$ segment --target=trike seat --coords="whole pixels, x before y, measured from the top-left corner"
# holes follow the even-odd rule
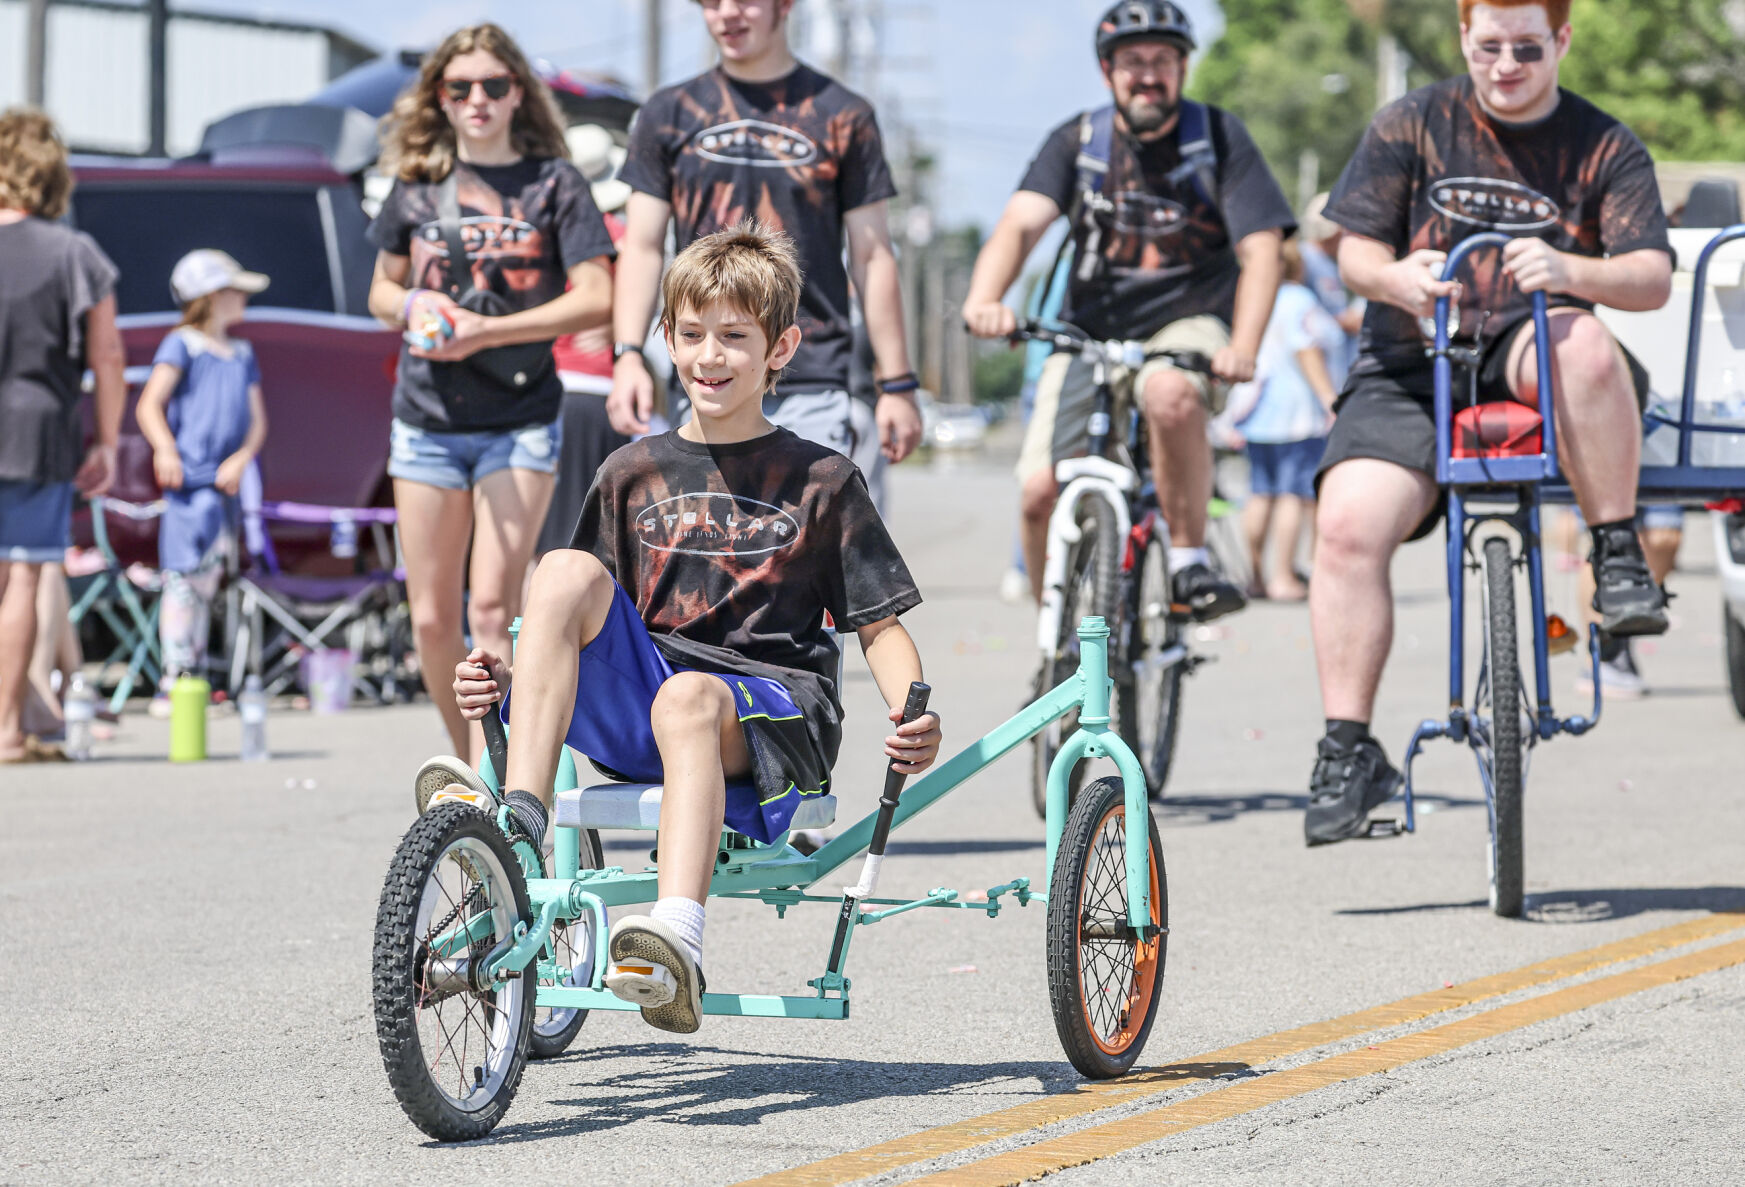
[[[589,787],[558,792],[555,798],[557,824],[562,827],[653,831],[658,829],[663,791],[662,785],[639,783],[609,783]],[[826,794],[804,797],[790,821],[790,829],[815,829],[829,826],[835,820],[836,796]]]
[[[1538,411],[1510,400],[1478,404],[1462,409],[1452,419],[1452,456],[1456,458],[1493,458],[1538,455],[1542,450],[1542,418]]]

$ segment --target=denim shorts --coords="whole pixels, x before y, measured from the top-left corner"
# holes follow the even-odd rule
[[[556,470],[562,437],[561,419],[550,424],[524,426],[514,429],[471,432],[442,432],[420,429],[397,418],[392,422],[388,476],[452,490],[468,490],[489,474],[509,467],[553,475]]]
[[[1246,449],[1250,463],[1252,493],[1259,496],[1294,496],[1312,502],[1315,497],[1314,478],[1324,450],[1325,439],[1317,437],[1295,442],[1277,443],[1248,442]]]
[[[71,542],[71,526],[74,488],[72,483],[37,483],[17,481],[0,481],[0,561],[36,564],[61,562]]]

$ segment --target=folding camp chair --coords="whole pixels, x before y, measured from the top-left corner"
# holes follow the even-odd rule
[[[111,540],[108,519],[113,514],[140,524],[159,519],[165,507],[163,499],[141,504],[108,497],[90,499],[93,539],[105,566],[90,576],[68,578],[75,597],[68,614],[76,630],[93,614],[113,635],[116,643],[102,661],[103,670],[116,663],[125,663],[125,670],[109,701],[110,711],[119,714],[137,683],[144,681],[148,688],[155,688],[164,672],[158,625],[161,583],[156,570],[141,564],[123,565]]]

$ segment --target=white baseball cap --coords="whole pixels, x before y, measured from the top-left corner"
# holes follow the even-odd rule
[[[227,288],[233,288],[246,293],[259,293],[269,285],[269,278],[263,274],[247,271],[228,253],[214,249],[198,249],[187,254],[175,265],[170,280],[171,293],[180,305]]]

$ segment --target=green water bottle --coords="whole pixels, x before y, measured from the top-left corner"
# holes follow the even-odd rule
[[[206,720],[211,688],[206,680],[183,673],[175,679],[170,692],[170,762],[197,762],[206,759]]]

